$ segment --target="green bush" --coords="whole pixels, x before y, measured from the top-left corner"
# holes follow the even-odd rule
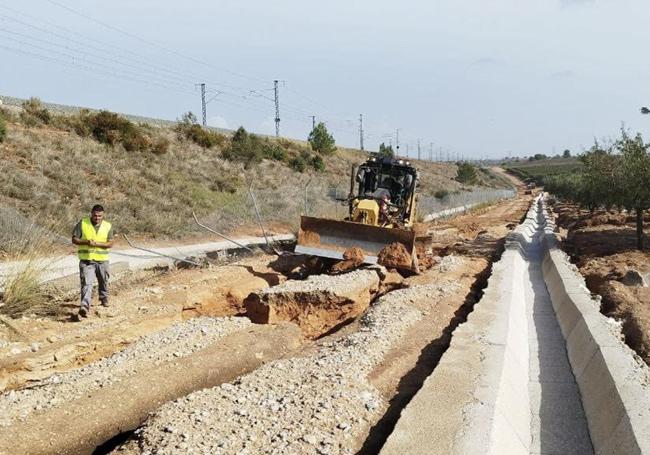
[[[6,136],[7,132],[6,123],[3,115],[0,112],[0,143],[3,142]]]
[[[39,99],[33,97],[28,100],[23,102],[22,105],[23,110],[20,114],[20,117],[24,124],[28,126],[35,126],[41,124],[49,124],[52,118],[50,112],[44,107]]]
[[[325,170],[325,164],[321,156],[317,155],[314,155],[311,160],[311,164],[314,169],[319,172],[321,172]]]
[[[284,162],[288,161],[288,154],[286,149],[279,144],[273,144],[267,139],[263,145],[263,154],[264,158],[270,159],[276,161]]]
[[[167,152],[170,143],[166,138],[154,139],[148,131],[149,128],[138,125],[115,113],[104,110],[95,113],[83,108],[76,116],[56,116],[53,121],[60,127],[68,128],[83,137],[92,137],[101,143],[113,146],[120,144],[128,151],[149,151],[156,154],[163,154]]]
[[[476,168],[470,163],[466,162],[457,163],[458,165],[456,180],[461,183],[466,184],[475,184],[477,180],[477,175]]]
[[[250,134],[241,126],[234,134],[231,140],[230,146],[223,151],[223,156],[226,160],[243,162],[246,168],[252,164],[260,162],[263,158],[263,150],[262,143],[257,136]]]
[[[334,138],[328,131],[324,123],[320,121],[313,129],[308,136],[308,140],[313,150],[321,154],[328,155],[332,154],[336,151],[336,147]]]
[[[303,172],[306,170],[307,166],[307,162],[300,156],[299,156],[292,158],[289,162],[289,166],[293,169],[298,172]]]
[[[441,200],[448,196],[449,195],[449,191],[445,189],[440,189],[442,190],[438,190],[434,193],[434,197]]]
[[[211,148],[215,146],[222,146],[226,141],[226,137],[222,134],[215,132],[203,127],[197,123],[196,117],[192,112],[188,112],[183,115],[176,128],[178,133],[182,136],[191,141],[204,148]]]

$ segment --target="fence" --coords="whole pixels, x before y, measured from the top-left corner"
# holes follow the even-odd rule
[[[473,206],[483,204],[491,204],[499,200],[514,198],[517,191],[509,189],[487,189],[487,188],[469,192],[463,191],[456,193],[450,193],[441,198],[430,196],[420,197],[419,202],[418,211],[423,217],[427,215],[458,207],[462,207]]]

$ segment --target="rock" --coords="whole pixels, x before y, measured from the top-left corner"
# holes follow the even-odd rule
[[[37,343],[35,342],[30,345],[30,348],[32,352],[36,352],[40,349],[40,345]]]
[[[639,272],[630,268],[620,281],[627,286],[638,287],[648,287],[647,281],[643,275]]]
[[[302,440],[305,442],[309,444],[314,446],[317,445],[318,441],[316,437],[315,436],[311,434],[308,434],[304,436],[303,435]]]
[[[250,294],[245,301],[247,315],[253,322],[265,324],[289,321],[299,325],[304,335],[310,338],[316,338],[342,323],[358,316],[367,309],[372,298],[379,290],[380,280],[377,273],[371,270],[357,270],[350,273],[335,276],[323,275],[311,276],[305,281],[290,280],[278,286]]]
[[[379,253],[377,263],[388,268],[409,269],[413,266],[413,257],[402,243],[395,242],[383,248]]]

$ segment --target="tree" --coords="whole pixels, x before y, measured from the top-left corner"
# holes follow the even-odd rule
[[[391,144],[387,146],[383,143],[381,143],[379,147],[379,152],[377,153],[381,156],[393,158],[395,155],[394,151]]]
[[[621,184],[620,198],[623,206],[630,210],[634,209],[636,213],[636,226],[637,248],[641,251],[644,247],[643,219],[644,211],[650,208],[650,159],[649,152],[650,144],[645,144],[640,134],[630,137],[623,129],[621,138],[617,141],[616,146],[621,154],[621,171],[619,177]]]
[[[623,207],[636,214],[636,229],[637,247],[640,251],[644,248],[643,213],[650,208],[650,153],[650,144],[645,144],[640,134],[633,137],[623,130],[620,139],[606,148],[597,143],[587,152],[579,158],[584,166],[579,174],[560,177],[552,177],[545,179],[545,189],[559,197],[573,201],[593,211],[599,207],[611,208],[613,206]]]
[[[477,178],[476,168],[470,163],[466,162],[457,163],[458,165],[456,180],[461,183],[468,184],[473,184],[476,182]]]
[[[569,158],[571,157],[571,153],[569,149],[565,149],[563,153],[563,158]]]
[[[326,155],[333,154],[336,150],[335,140],[332,135],[328,132],[327,128],[323,122],[319,122],[313,129],[308,136],[308,140],[313,150],[321,154]]]

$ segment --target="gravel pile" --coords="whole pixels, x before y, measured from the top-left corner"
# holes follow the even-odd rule
[[[139,449],[144,454],[192,453],[197,454],[299,454],[308,453],[331,454],[350,454],[359,449],[370,428],[385,412],[388,405],[367,379],[367,375],[404,334],[408,328],[423,316],[409,304],[417,301],[437,299],[452,292],[455,287],[430,284],[394,291],[380,298],[361,319],[358,331],[334,341],[324,343],[316,353],[305,357],[284,359],[270,363],[232,383],[194,393],[165,405],[136,432]]]
[[[440,272],[446,273],[456,268],[462,262],[462,258],[453,255],[449,255],[443,257],[439,260],[437,265]]]
[[[93,390],[111,385],[127,377],[144,373],[153,366],[178,358],[183,357],[214,343],[221,338],[233,332],[243,329],[251,324],[246,318],[229,318],[199,318],[177,323],[161,331],[143,337],[125,349],[111,356],[87,365],[80,369],[53,375],[27,389],[12,391],[0,395],[0,426],[9,426],[13,420],[23,418],[32,412],[54,407],[62,403],[79,397]]]

